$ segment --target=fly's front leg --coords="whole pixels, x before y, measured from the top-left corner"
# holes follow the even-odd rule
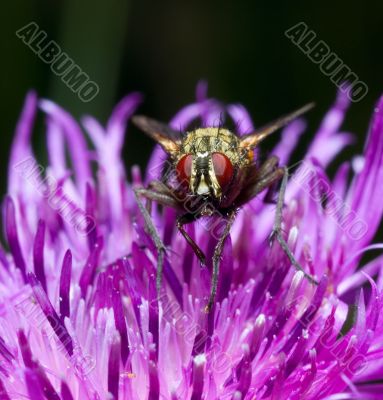
[[[157,251],[157,262],[156,285],[157,295],[159,298],[161,289],[163,268],[164,260],[166,249],[155,227],[152,219],[147,209],[141,200],[141,196],[151,201],[155,201],[162,205],[171,207],[178,208],[178,204],[176,200],[168,195],[163,193],[159,193],[149,189],[139,188],[135,188],[134,192],[139,209],[144,219],[146,229],[148,233],[151,237],[153,241]]]
[[[192,214],[185,214],[177,218],[177,223],[176,221],[177,227],[178,229],[192,249],[202,265],[206,265],[206,258],[203,252],[200,248],[195,242],[189,235],[184,228],[185,224],[193,222],[197,218]]]
[[[274,225],[272,233],[270,237],[271,241],[276,239],[294,267],[299,271],[301,271],[308,280],[313,284],[318,285],[318,283],[315,278],[310,275],[306,273],[302,267],[295,258],[282,234],[282,217],[284,202],[285,193],[287,185],[288,179],[288,173],[287,168],[283,167],[283,176],[281,186],[279,192],[277,205],[276,209]]]
[[[213,268],[211,282],[211,287],[209,299],[207,304],[205,308],[205,312],[208,313],[210,312],[214,304],[217,291],[219,274],[219,270],[221,258],[225,242],[230,233],[230,231],[236,216],[236,210],[234,210],[229,213],[227,220],[227,223],[223,232],[216,245],[213,256]]]

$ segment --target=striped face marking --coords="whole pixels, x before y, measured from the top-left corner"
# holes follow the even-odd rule
[[[192,192],[201,195],[206,195],[210,194],[216,197],[220,197],[221,193],[221,189],[216,178],[213,170],[212,169],[212,161],[209,153],[207,152],[197,152],[196,156],[193,158],[192,179],[190,185]]]

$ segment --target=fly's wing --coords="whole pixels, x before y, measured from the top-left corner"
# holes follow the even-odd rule
[[[174,156],[179,150],[181,142],[181,133],[174,130],[167,125],[158,121],[145,116],[133,116],[132,121],[138,128],[144,132],[155,141],[162,146],[162,147],[169,155]]]
[[[240,148],[246,149],[249,148],[253,148],[259,144],[263,140],[272,133],[288,124],[292,121],[308,111],[314,107],[315,103],[310,103],[293,112],[284,116],[283,116],[269,124],[249,134],[245,135],[240,138]]]

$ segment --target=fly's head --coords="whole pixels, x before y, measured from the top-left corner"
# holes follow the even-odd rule
[[[200,128],[187,133],[181,141],[174,163],[178,179],[185,190],[191,194],[214,199],[219,201],[231,188],[233,184],[240,175],[242,169],[250,160],[246,157],[244,157],[244,153],[240,146],[240,138],[229,130],[221,128],[209,127],[211,128]]]

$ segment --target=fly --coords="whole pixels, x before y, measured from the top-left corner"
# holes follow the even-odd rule
[[[156,286],[158,297],[161,289],[163,264],[165,255],[165,247],[153,223],[149,212],[140,199],[145,198],[149,203],[154,201],[163,206],[171,207],[177,210],[177,228],[191,247],[201,263],[206,265],[206,259],[202,250],[184,229],[184,225],[206,216],[218,215],[226,222],[216,244],[212,260],[213,267],[210,294],[204,311],[209,312],[214,304],[217,291],[220,261],[225,241],[228,237],[238,211],[244,205],[264,190],[280,182],[274,225],[271,238],[277,240],[291,263],[297,270],[302,271],[307,279],[314,284],[318,283],[312,276],[305,272],[292,253],[282,233],[282,212],[288,176],[287,168],[279,165],[277,156],[271,156],[259,166],[254,156],[254,149],[269,135],[311,109],[315,105],[311,103],[251,133],[242,136],[221,127],[206,127],[183,133],[176,131],[164,124],[144,116],[133,116],[133,123],[161,146],[169,156],[171,170],[175,172],[176,182],[169,178],[162,181],[154,180],[145,188],[135,188],[135,195],[148,232],[152,237],[158,253]]]

